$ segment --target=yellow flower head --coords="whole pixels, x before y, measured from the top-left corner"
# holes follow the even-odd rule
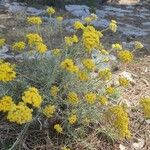
[[[56,124],[55,123],[54,128],[58,133],[62,133],[63,131],[63,129],[60,124]]]
[[[134,45],[135,49],[142,49],[144,47],[142,43],[138,41],[135,41]]]
[[[129,119],[128,115],[122,106],[113,106],[111,107],[107,110],[106,117],[108,120],[118,132],[118,134],[120,137],[121,138],[126,138],[124,137],[130,138],[131,135],[129,129]]]
[[[66,59],[62,62],[61,62],[60,66],[62,69],[66,69],[68,71],[72,73],[78,73],[79,69],[78,67],[74,65],[74,63],[72,59]]]
[[[59,88],[56,86],[52,86],[50,90],[50,93],[52,97],[57,97],[58,91],[59,93]]]
[[[5,45],[5,41],[7,41],[3,38],[0,38],[0,47],[4,46]]]
[[[87,26],[83,31],[83,44],[85,48],[86,48],[88,52],[90,52],[95,48],[99,46],[100,41],[100,37],[102,37],[103,36],[101,32],[97,31],[93,26]]]
[[[144,115],[146,119],[150,119],[150,98],[142,98],[140,102],[141,105],[143,109]]]
[[[79,29],[84,29],[85,28],[83,24],[79,21],[76,21],[74,24],[74,29],[78,30]]]
[[[24,49],[25,49],[25,43],[22,41],[14,43],[15,44],[11,47],[15,50],[16,50],[20,51]]]
[[[42,43],[37,43],[36,46],[37,51],[42,54],[46,52],[48,49],[46,45]]]
[[[102,105],[107,105],[108,103],[108,99],[104,96],[98,96],[98,98],[97,98],[101,106]]]
[[[65,146],[60,149],[62,150],[70,150],[72,149],[65,147],[67,146]]]
[[[36,45],[38,43],[42,43],[43,42],[42,37],[39,37],[41,36],[35,33],[29,33],[31,34],[27,34],[26,36],[28,40],[28,43],[31,45]]]
[[[6,112],[10,110],[11,108],[15,106],[15,103],[14,103],[12,98],[9,96],[5,96],[1,98],[3,99],[0,100],[0,111]]]
[[[55,13],[55,9],[52,7],[48,7],[47,10],[46,10],[49,15],[54,14]]]
[[[47,105],[43,110],[43,114],[48,118],[54,117],[53,116],[56,110],[56,107],[53,105]]]
[[[116,92],[116,88],[112,87],[114,86],[110,86],[106,88],[106,93],[110,95],[114,94]]]
[[[109,68],[105,68],[107,69],[101,70],[99,71],[99,75],[100,79],[104,80],[105,81],[110,80],[112,76],[111,70]]]
[[[112,49],[115,50],[122,50],[122,45],[118,43],[114,44],[112,44]]]
[[[18,124],[23,124],[31,121],[32,119],[32,112],[33,110],[29,108],[22,102],[20,102],[20,103],[12,108],[8,113],[7,118],[10,122],[14,122]]]
[[[85,67],[90,70],[94,69],[95,65],[94,61],[91,59],[84,59],[82,62]]]
[[[22,99],[24,102],[25,103],[33,105],[35,107],[39,108],[40,107],[42,102],[42,98],[39,93],[38,89],[37,89],[34,87],[29,87],[23,94]]]
[[[68,119],[69,123],[71,124],[75,124],[77,122],[77,118],[76,114],[72,114]]]
[[[11,81],[16,78],[16,72],[14,70],[14,66],[9,63],[1,61],[0,62],[0,81],[6,82]]]
[[[87,17],[83,19],[85,20],[84,21],[87,23],[91,23],[93,21],[92,17]]]
[[[127,87],[129,84],[129,80],[127,78],[121,77],[119,79],[119,84],[124,87]]]
[[[117,22],[115,20],[111,20],[110,24],[109,25],[110,30],[112,30],[114,32],[118,31],[117,30]]]
[[[67,98],[70,104],[74,104],[72,105],[78,104],[79,101],[78,96],[75,92],[69,92],[67,96]]]
[[[83,71],[79,71],[78,74],[78,76],[79,80],[84,81],[88,81],[89,80],[89,76],[87,72]]]
[[[78,43],[78,41],[79,41],[77,36],[75,35],[73,35],[72,39],[73,43]]]
[[[59,16],[56,18],[58,22],[62,22],[63,21],[63,17]]]
[[[71,46],[73,45],[72,37],[65,37],[65,41],[66,45]]]
[[[85,100],[88,102],[86,103],[93,104],[96,100],[96,94],[92,92],[87,93],[85,95]]]
[[[53,56],[57,56],[56,57],[61,55],[61,50],[56,48],[57,49],[53,49],[52,52]]]
[[[27,21],[29,24],[40,25],[42,24],[42,20],[41,17],[27,17]]]
[[[131,52],[127,50],[122,50],[118,52],[118,57],[122,62],[126,63],[130,63],[133,59],[134,56],[133,56],[132,52]]]
[[[107,50],[103,49],[99,52],[101,52],[101,54],[106,55],[110,54],[109,53]]]

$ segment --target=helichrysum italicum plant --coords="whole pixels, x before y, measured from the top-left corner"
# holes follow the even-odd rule
[[[42,117],[46,120],[51,120],[53,123],[53,129],[55,134],[66,134],[71,139],[78,136],[75,128],[79,128],[91,124],[95,126],[102,121],[107,109],[107,119],[112,120],[112,126],[118,131],[118,135],[122,138],[131,136],[128,128],[129,120],[127,113],[122,107],[111,102],[112,96],[118,91],[117,87],[108,84],[112,78],[113,73],[110,68],[102,69],[92,57],[93,50],[104,56],[109,55],[109,53],[114,52],[122,63],[130,63],[133,59],[133,54],[129,50],[125,50],[121,44],[117,43],[112,45],[111,51],[106,50],[101,40],[104,36],[105,30],[117,31],[117,22],[113,19],[107,29],[100,31],[95,28],[92,24],[92,22],[98,18],[93,14],[90,16],[85,18],[85,23],[78,22],[80,21],[75,22],[73,26],[75,30],[82,30],[82,36],[78,37],[75,33],[71,36],[65,35],[59,47],[55,47],[54,49],[50,50],[42,35],[40,30],[43,20],[39,17],[28,17],[27,21],[30,25],[34,25],[36,29],[31,33],[27,33],[25,37],[25,41],[18,41],[12,45],[12,49],[17,50],[32,50],[35,52],[32,59],[29,59],[25,54],[21,61],[15,66],[12,64],[3,60],[0,61],[0,82],[3,84],[0,87],[0,111],[6,114],[7,119],[11,122],[14,122],[20,124],[30,123],[38,117]],[[128,86],[128,80],[120,77],[119,82],[121,86]],[[55,13],[55,9],[48,7],[47,12],[50,16]],[[0,37],[0,47],[4,46],[6,40]],[[142,104],[144,108],[146,116],[148,116],[147,110],[144,101]],[[64,19],[60,16],[56,18],[59,23]],[[142,44],[136,43],[136,48],[142,48]],[[106,57],[102,62],[108,63],[109,59]],[[52,52],[50,56],[46,55],[48,51]],[[97,72],[96,76],[92,76],[94,72]],[[59,28],[57,31],[62,33]],[[70,149],[65,147],[62,149]]]

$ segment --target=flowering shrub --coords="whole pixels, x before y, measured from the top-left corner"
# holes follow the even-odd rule
[[[101,39],[104,35],[106,30],[109,30],[116,33],[117,27],[117,22],[113,19],[107,29],[100,31],[99,31],[92,25],[92,21],[97,19],[96,15],[92,14],[91,16],[85,18],[85,23],[78,22],[80,21],[75,22],[73,26],[76,32],[71,36],[62,37],[62,42],[58,46],[51,51],[44,41],[43,35],[40,31],[40,25],[42,25],[43,20],[39,17],[28,17],[27,22],[31,25],[35,26],[36,31],[32,33],[27,33],[25,37],[26,41],[15,42],[11,49],[26,51],[31,49],[35,52],[31,60],[25,53],[20,61],[15,66],[12,64],[4,61],[0,61],[0,81],[2,85],[0,88],[0,111],[6,114],[7,119],[11,122],[14,122],[21,125],[22,124],[30,123],[36,119],[37,117],[42,118],[46,121],[51,119],[53,134],[62,134],[70,138],[70,142],[77,134],[76,129],[85,128],[91,125],[97,127],[99,122],[103,122],[104,128],[106,124],[110,124],[113,129],[117,130],[116,135],[120,138],[130,137],[129,124],[129,120],[128,115],[124,108],[111,100],[117,98],[113,96],[119,89],[116,86],[110,85],[113,73],[110,68],[104,68],[92,58],[92,54],[95,50],[105,58],[101,62],[109,63],[108,57],[110,52],[114,53],[121,62],[127,64],[133,60],[133,54],[128,50],[124,50],[123,46],[118,43],[114,43],[110,51],[106,50],[101,41]],[[126,78],[121,77],[119,80],[120,85],[125,87],[130,84]],[[49,7],[46,12],[51,16],[55,14],[55,8]],[[147,101],[141,101],[145,111],[145,115],[148,116],[148,108],[146,108]],[[143,47],[140,42],[135,42],[135,50]],[[60,16],[56,18],[58,24],[62,23],[63,18]],[[0,46],[5,45],[5,39],[0,38]],[[80,37],[75,34],[78,30],[82,30],[82,36]],[[59,36],[62,36],[62,28],[55,31],[61,32]],[[71,149],[65,146],[61,149],[65,149]]]

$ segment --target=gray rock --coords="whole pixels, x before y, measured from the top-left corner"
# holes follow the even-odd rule
[[[85,5],[67,5],[66,4],[65,9],[73,15],[77,17],[85,17],[89,15],[90,14],[89,7]]]

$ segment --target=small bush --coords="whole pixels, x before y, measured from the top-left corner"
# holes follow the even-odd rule
[[[109,57],[110,53],[114,53],[120,61],[126,65],[133,60],[133,54],[128,50],[124,50],[121,44],[113,44],[110,51],[106,50],[101,41],[106,31],[116,32],[117,28],[117,21],[112,20],[107,28],[101,31],[97,30],[92,25],[92,21],[98,19],[96,15],[92,14],[84,20],[84,25],[80,22],[75,22],[74,25],[75,33],[70,36],[63,36],[62,17],[56,18],[57,25],[54,25],[51,19],[51,17],[56,11],[51,7],[46,10],[50,17],[50,23],[48,24],[49,30],[47,34],[51,35],[55,32],[59,33],[57,35],[61,37],[61,40],[53,50],[51,48],[51,39],[46,39],[47,43],[45,43],[44,36],[41,29],[43,21],[41,17],[28,17],[27,20],[28,24],[35,27],[35,31],[31,33],[27,33],[24,41],[17,41],[12,46],[12,51],[22,54],[22,59],[17,61],[15,65],[4,60],[0,60],[0,98],[0,111],[4,113],[8,121],[22,125],[23,131],[33,122],[39,118],[43,120],[43,127],[50,128],[53,134],[49,137],[54,140],[59,135],[64,137],[64,144],[73,142],[76,139],[85,137],[91,127],[96,129],[101,122],[101,130],[114,133],[116,138],[121,138],[130,137],[129,120],[126,109],[122,106],[117,104],[117,98],[116,94],[120,87],[114,87],[111,83],[113,73],[110,68],[102,68],[103,63],[109,63]],[[98,62],[91,57],[95,51],[105,58]],[[121,78],[120,83],[121,86],[126,86],[130,83],[125,78]],[[5,45],[5,39],[0,38],[0,46]],[[136,41],[136,49],[138,43],[138,49],[143,47],[143,45]],[[83,34],[81,36],[77,36],[78,32]],[[16,142],[11,148],[16,146]],[[50,123],[46,123],[49,119]]]

